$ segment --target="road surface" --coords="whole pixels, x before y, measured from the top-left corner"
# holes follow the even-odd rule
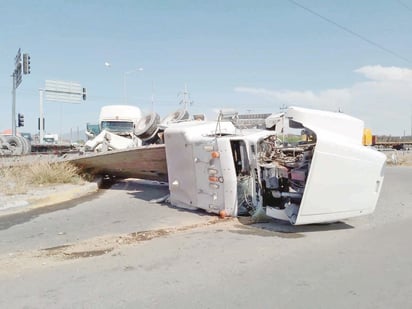
[[[247,218],[223,220],[200,212],[184,211],[162,204],[149,204],[148,200],[163,196],[167,191],[165,187],[154,187],[133,181],[123,182],[86,200],[58,206],[58,210],[0,219],[0,307],[7,308],[325,308],[412,308],[412,249],[409,238],[412,232],[412,168],[391,167],[386,169],[386,178],[376,212],[372,215],[327,225],[294,226],[274,221],[251,226]]]

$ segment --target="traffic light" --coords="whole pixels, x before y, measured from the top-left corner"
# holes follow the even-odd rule
[[[83,100],[86,100],[86,88],[83,88],[83,91],[82,96]]]
[[[26,74],[30,74],[31,67],[30,66],[30,55],[28,53],[24,53],[23,56],[23,73]]]
[[[40,130],[40,118],[38,118],[38,130]],[[43,118],[43,130],[45,130],[45,118]]]
[[[23,127],[24,125],[24,115],[19,113],[18,116],[18,127]]]

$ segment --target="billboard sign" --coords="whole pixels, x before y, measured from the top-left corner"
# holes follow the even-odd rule
[[[83,99],[83,87],[79,83],[75,82],[60,81],[50,80],[45,80],[45,86],[44,93],[45,91],[46,100],[51,101],[63,102],[70,103],[80,103]]]

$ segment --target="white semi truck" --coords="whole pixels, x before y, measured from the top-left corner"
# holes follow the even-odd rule
[[[136,127],[138,123],[142,118],[142,113],[140,109],[136,106],[124,105],[108,105],[102,107],[100,112],[99,119],[99,123],[100,131],[105,130],[120,136],[132,136]]]
[[[173,123],[187,120],[189,114],[185,109],[181,109],[168,115],[160,122],[160,117],[157,113],[153,112],[143,115],[140,109],[136,106],[124,105],[108,105],[102,107],[99,116],[99,121],[97,125],[87,124],[86,135],[89,138],[85,145],[85,149],[99,152],[103,152],[107,150],[119,150],[131,148],[138,146],[162,143],[161,134],[157,134],[164,130],[164,128]]]
[[[314,223],[331,222],[351,217],[369,214],[374,211],[382,186],[385,155],[362,144],[364,126],[362,121],[344,114],[291,107],[284,113],[266,117],[264,129],[245,129],[235,121],[222,121],[222,117],[216,122],[194,121],[170,125],[165,131],[165,145],[171,204],[184,207],[194,207],[227,216],[235,216],[247,213],[264,212],[267,216],[282,220],[286,220],[295,225]]]
[[[141,140],[134,135],[135,131],[143,117],[141,110],[137,106],[123,105],[108,105],[102,107],[100,111],[98,123],[98,131],[95,125],[88,125],[87,127],[86,134],[89,139],[85,145],[87,150],[91,150],[99,152],[110,150],[126,149],[141,145]]]
[[[54,145],[59,143],[59,139],[58,134],[45,134],[43,137],[43,143],[48,144],[52,144]]]

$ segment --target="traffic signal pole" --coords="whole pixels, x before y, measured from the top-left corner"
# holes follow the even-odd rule
[[[23,64],[22,64],[21,49],[19,48],[15,57],[15,68],[12,75],[13,80],[12,95],[12,135],[16,137],[16,91],[17,87],[21,84],[22,80],[22,67],[23,65],[23,74],[30,74],[30,57],[28,53],[23,54]]]
[[[16,136],[16,73],[14,72],[12,76],[13,78],[12,98],[12,135],[15,136]]]

